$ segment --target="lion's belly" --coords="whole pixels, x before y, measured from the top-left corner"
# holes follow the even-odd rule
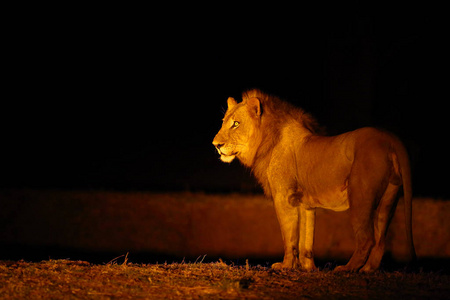
[[[348,191],[347,185],[346,187],[338,188],[318,193],[304,193],[303,196],[302,203],[312,208],[321,208],[328,209],[336,211],[344,211],[349,208]]]

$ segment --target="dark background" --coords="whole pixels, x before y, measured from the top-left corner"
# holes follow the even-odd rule
[[[444,47],[447,38],[438,16],[421,7],[400,7],[393,9],[390,5],[383,14],[369,16],[362,12],[317,17],[311,15],[311,8],[296,10],[289,9],[245,12],[235,9],[224,11],[212,7],[140,8],[103,7],[99,8],[47,8],[22,7],[7,23],[4,47],[8,54],[3,57],[5,74],[0,113],[1,152],[0,157],[0,188],[37,188],[88,189],[231,192],[253,192],[259,190],[249,171],[235,162],[229,165],[221,163],[211,141],[220,127],[228,95],[238,98],[244,89],[255,88],[277,95],[311,112],[326,127],[329,134],[336,134],[365,126],[377,126],[394,132],[405,142],[412,160],[415,195],[445,198],[450,196],[447,186],[448,172],[442,173],[448,165],[446,112],[448,99],[445,59],[447,52]]]

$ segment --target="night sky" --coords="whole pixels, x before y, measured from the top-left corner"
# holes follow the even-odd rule
[[[239,98],[243,90],[255,88],[277,95],[309,111],[326,127],[329,134],[336,134],[366,126],[375,126],[392,131],[404,141],[411,155],[416,195],[449,198],[448,173],[438,173],[450,164],[446,148],[447,127],[445,113],[448,98],[447,84],[439,71],[444,68],[444,44],[447,37],[433,15],[426,14],[417,9],[415,13],[397,12],[377,18],[352,15],[345,18],[337,16],[323,20],[305,16],[274,19],[269,15],[252,18],[243,13],[201,18],[181,13],[160,15],[156,12],[134,16],[132,11],[110,14],[106,11],[80,15],[63,13],[47,17],[34,16],[29,22],[12,22],[8,46],[7,65],[1,108],[0,188],[35,188],[239,192],[254,192],[259,190],[249,171],[236,161],[230,165],[221,163],[211,141],[221,125],[227,97]]]

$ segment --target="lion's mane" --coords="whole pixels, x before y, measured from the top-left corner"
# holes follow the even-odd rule
[[[263,187],[264,191],[267,196],[271,196],[269,183],[265,172],[270,162],[272,150],[279,142],[284,124],[293,120],[301,124],[305,128],[315,135],[324,135],[325,131],[323,127],[319,125],[317,121],[311,114],[307,113],[302,109],[294,106],[287,102],[282,100],[278,97],[267,94],[257,89],[253,89],[243,93],[242,97],[243,101],[253,98],[258,98],[261,106],[261,123],[259,129],[261,137],[261,142],[258,147],[253,163],[250,167],[253,173]]]

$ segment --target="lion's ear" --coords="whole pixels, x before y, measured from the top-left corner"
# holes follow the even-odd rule
[[[231,97],[229,97],[227,101],[228,109],[232,109],[236,104],[237,106],[237,103],[235,99]]]
[[[261,115],[261,110],[260,103],[259,99],[254,97],[255,98],[252,98],[248,99],[247,104],[248,112],[249,110],[250,114],[254,116],[254,115],[259,116]]]

